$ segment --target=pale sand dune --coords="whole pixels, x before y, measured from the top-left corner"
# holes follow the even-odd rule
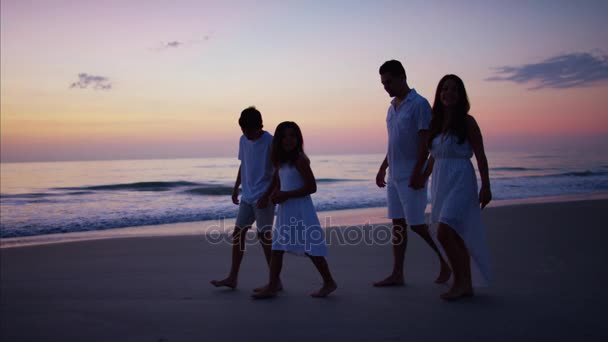
[[[265,283],[267,272],[259,246],[250,246],[245,257],[238,291],[215,289],[207,281],[225,276],[229,266],[229,246],[225,244],[211,245],[202,235],[113,239],[0,249],[0,341],[121,341],[320,340],[497,341],[575,341],[605,341],[608,335],[605,319],[608,302],[606,264],[608,260],[608,199],[576,202],[536,204],[490,208],[483,213],[487,229],[495,279],[495,286],[478,290],[475,298],[454,303],[444,303],[437,297],[446,288],[432,284],[439,264],[431,252],[418,237],[411,234],[406,260],[406,288],[374,289],[370,282],[381,279],[390,270],[391,252],[389,245],[330,245],[328,261],[341,288],[327,299],[311,299],[307,294],[321,284],[319,277],[308,259],[289,256],[285,258],[283,279],[286,290],[276,299],[260,302],[249,299],[252,288]]]

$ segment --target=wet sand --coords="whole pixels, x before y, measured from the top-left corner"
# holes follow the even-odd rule
[[[266,282],[267,272],[260,245],[248,246],[237,291],[213,288],[208,282],[225,276],[229,267],[230,247],[225,243],[211,243],[205,234],[174,236],[118,238],[0,249],[0,340],[5,341],[110,341],[323,340],[494,341],[528,340],[533,341],[605,341],[608,335],[604,320],[608,303],[606,266],[608,250],[605,246],[608,236],[608,199],[570,202],[530,204],[488,208],[483,212],[495,280],[492,287],[478,289],[476,297],[452,303],[443,302],[438,297],[447,287],[433,284],[439,262],[421,239],[410,232],[406,260],[406,287],[375,289],[370,284],[388,274],[391,266],[391,250],[385,239],[370,245],[351,235],[348,245],[332,239],[328,260],[340,288],[327,299],[313,299],[307,295],[320,286],[320,279],[309,259],[286,255],[283,276],[285,291],[277,298],[266,301],[250,300],[251,289]],[[340,236],[331,229],[327,235]]]

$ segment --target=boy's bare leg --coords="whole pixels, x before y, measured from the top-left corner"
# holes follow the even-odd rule
[[[258,237],[263,249],[266,260],[270,268],[272,248],[271,250],[272,242],[272,234],[271,230],[267,230],[261,233],[258,233]],[[255,292],[259,292],[265,290],[269,285],[263,285],[265,286],[258,287],[253,290]],[[279,286],[277,290],[282,291],[283,289],[281,281],[279,279]]]
[[[434,282],[440,284],[447,282],[451,275],[451,270],[448,264],[441,254],[437,246],[431,236],[427,225],[416,225],[411,227],[411,229],[425,240],[429,246],[433,249],[439,258],[440,262],[440,272],[438,276]]]
[[[328,263],[324,257],[320,256],[312,256],[308,255],[315,266],[321,275],[323,279],[323,286],[317,291],[311,294],[312,297],[319,298],[326,297],[337,289],[337,284],[333,278],[329,269]]]
[[[255,299],[265,299],[275,297],[279,290],[280,280],[280,275],[282,267],[284,251],[277,250],[273,250],[271,254],[270,271],[269,280],[269,284],[262,290],[253,294],[252,297]]]
[[[393,219],[393,254],[394,260],[392,273],[382,281],[376,282],[373,285],[377,287],[394,286],[400,286],[404,285],[404,260],[407,244],[407,234],[406,227],[407,227],[405,219]]]
[[[222,280],[213,280],[209,283],[217,287],[228,287],[234,289],[237,287],[238,275],[243,257],[245,248],[246,236],[248,230],[250,226],[243,228],[235,227],[233,234],[232,255],[232,261],[229,276]]]

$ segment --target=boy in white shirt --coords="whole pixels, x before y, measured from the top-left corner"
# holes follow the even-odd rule
[[[257,228],[258,236],[263,248],[267,263],[270,263],[271,246],[272,242],[271,235],[274,217],[274,205],[269,201],[270,193],[273,189],[273,178],[274,170],[270,158],[272,146],[272,135],[262,129],[263,125],[261,114],[255,107],[249,107],[242,111],[239,122],[243,134],[240,139],[238,158],[241,162],[232,195],[232,200],[235,205],[239,205],[239,210],[233,234],[232,259],[231,268],[228,277],[222,280],[212,280],[211,284],[217,287],[228,287],[233,289],[237,287],[239,269],[244,254],[247,231],[255,221]],[[240,202],[238,197],[240,184],[242,187]]]

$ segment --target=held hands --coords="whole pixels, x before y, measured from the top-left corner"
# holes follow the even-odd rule
[[[479,195],[480,209],[484,209],[491,200],[492,196],[490,188],[485,186],[482,186],[480,190]]]
[[[269,202],[269,196],[265,195],[263,195],[257,202],[257,208],[262,209],[266,208],[268,206]]]
[[[232,201],[235,205],[239,205],[240,202],[239,201],[238,194],[239,196],[239,191],[238,187],[235,187],[233,190],[232,197]]]
[[[376,179],[376,185],[381,188],[385,187],[386,185],[385,177],[386,175],[386,170],[382,168],[380,168],[377,174]]]
[[[421,189],[424,188],[425,184],[425,180],[426,180],[423,174],[419,172],[415,172],[411,175],[409,183],[409,187],[415,190]]]
[[[287,192],[280,191],[276,191],[271,195],[271,199],[274,204],[279,204],[285,202],[289,197],[287,193]]]

